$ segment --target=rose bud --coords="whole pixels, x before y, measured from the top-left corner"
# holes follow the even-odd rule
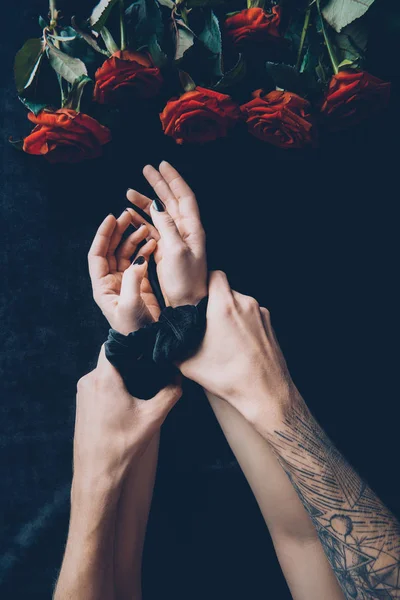
[[[100,156],[102,152],[102,146],[111,140],[111,134],[110,130],[88,115],[64,108],[55,111],[44,109],[36,116],[33,112],[28,113],[28,119],[37,125],[30,134],[24,140],[23,150],[27,153],[37,155],[44,155],[49,162],[54,163],[60,162],[73,163]]]
[[[364,71],[355,71],[345,70],[339,72],[332,77],[325,95],[321,108],[321,113],[326,119],[327,126],[332,130],[339,130],[358,123],[374,113],[378,112],[387,106],[390,98],[390,83],[381,80]]]
[[[147,99],[157,96],[163,83],[163,79],[159,68],[155,67],[149,55],[146,53],[135,52],[127,50],[121,51],[115,53],[105,61],[95,74],[94,100],[103,104],[116,104],[121,101],[125,95],[141,99]]]
[[[301,148],[308,145],[316,145],[316,129],[311,116],[311,107],[309,102],[296,94],[286,91],[272,91],[265,95],[261,89],[253,92],[253,100],[241,106],[241,110],[246,120],[248,131],[256,137],[280,148]]]
[[[279,31],[281,19],[281,6],[273,6],[271,14],[260,8],[252,8],[243,10],[227,18],[225,22],[225,31],[229,40],[240,49],[242,49],[250,44],[259,43],[266,44],[279,42],[283,39]]]
[[[179,145],[186,142],[193,143],[204,143],[227,135],[229,130],[236,124],[240,117],[240,109],[230,96],[197,86],[193,91],[186,92],[178,98],[169,100],[160,117],[164,133],[174,138]]]

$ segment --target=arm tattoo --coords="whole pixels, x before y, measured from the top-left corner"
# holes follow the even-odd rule
[[[400,600],[400,524],[340,454],[306,408],[300,405],[290,409],[281,428],[268,438],[282,466],[314,523],[324,550],[347,599],[368,600]]]

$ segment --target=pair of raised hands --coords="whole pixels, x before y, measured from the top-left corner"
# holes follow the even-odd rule
[[[205,236],[195,195],[177,171],[168,163],[162,162],[158,170],[150,166],[145,167],[144,174],[158,198],[154,201],[132,189],[127,192],[128,200],[150,216],[155,226],[149,224],[134,208],[127,208],[118,219],[110,214],[100,225],[89,253],[89,266],[94,298],[111,326],[125,335],[159,318],[160,309],[147,275],[149,258],[153,253],[157,267],[157,274],[166,304],[173,306],[196,304],[208,293],[207,325],[204,339],[196,354],[178,366],[182,374],[198,383],[210,393],[230,403],[256,427],[260,416],[271,414],[271,418],[289,402],[293,385],[271,326],[269,314],[255,299],[232,290],[224,273],[218,271],[208,274],[206,258]],[[76,433],[77,446],[75,458],[86,456],[95,462],[100,451],[113,470],[119,465],[124,470],[132,454],[145,447],[181,394],[179,383],[165,388],[154,398],[144,402],[129,395],[119,374],[106,359],[102,348],[97,368],[81,380],[78,389]],[[122,241],[123,235],[132,223],[137,229]],[[90,425],[90,437],[79,430]],[[84,451],[81,445],[92,444]]]

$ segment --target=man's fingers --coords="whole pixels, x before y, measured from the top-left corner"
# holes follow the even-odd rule
[[[149,232],[149,236],[157,241],[160,239],[159,233],[155,227],[147,222],[134,208],[127,208],[126,210],[129,214],[131,219],[131,223],[136,227],[140,227],[140,225],[146,225]]]
[[[151,165],[144,166],[143,172],[144,176],[155,192],[165,205],[169,213],[175,218],[178,216],[178,206],[177,201],[167,182],[165,180],[160,172]]]
[[[152,411],[155,407],[159,411],[161,419],[164,419],[168,413],[181,397],[182,395],[182,389],[179,381],[178,383],[172,384],[167,386],[161,390],[151,399],[147,401],[149,407]]]
[[[96,368],[94,372],[95,376],[100,378],[103,381],[109,381],[114,383],[112,384],[118,384],[122,383],[124,386],[122,378],[116,368],[110,363],[106,357],[105,352],[105,343],[101,347],[98,359]]]
[[[124,241],[116,251],[117,266],[117,270],[121,272],[125,271],[130,266],[131,262],[131,258],[137,250],[137,246],[144,240],[149,236],[149,229],[145,226],[141,226]]]
[[[153,201],[151,208],[151,215],[155,226],[158,230],[162,241],[168,248],[184,246],[181,236],[174,220],[160,201]]]
[[[88,254],[89,273],[93,282],[106,276],[109,272],[109,266],[107,256],[112,235],[116,226],[116,218],[111,213],[103,221],[97,231]]]
[[[129,187],[126,194],[127,199],[133,204],[141,209],[149,215],[150,215],[150,211],[151,199],[137,191]]]
[[[223,271],[211,271],[209,279],[209,306],[213,307],[214,302],[227,306],[232,305],[234,301],[233,294],[226,275]]]

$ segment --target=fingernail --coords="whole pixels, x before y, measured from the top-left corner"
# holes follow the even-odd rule
[[[139,229],[146,226],[146,224],[145,223],[141,223],[138,228]]]
[[[114,216],[114,214],[110,212],[108,215],[109,216]]]
[[[140,265],[144,264],[145,260],[146,259],[142,256],[139,256],[134,260],[133,264],[136,265]]]
[[[163,203],[160,199],[156,198],[157,199],[154,199],[152,204],[154,209],[159,212],[163,212],[165,211],[165,207]]]
[[[127,194],[129,191],[132,191],[132,188],[128,187],[126,191]]]

